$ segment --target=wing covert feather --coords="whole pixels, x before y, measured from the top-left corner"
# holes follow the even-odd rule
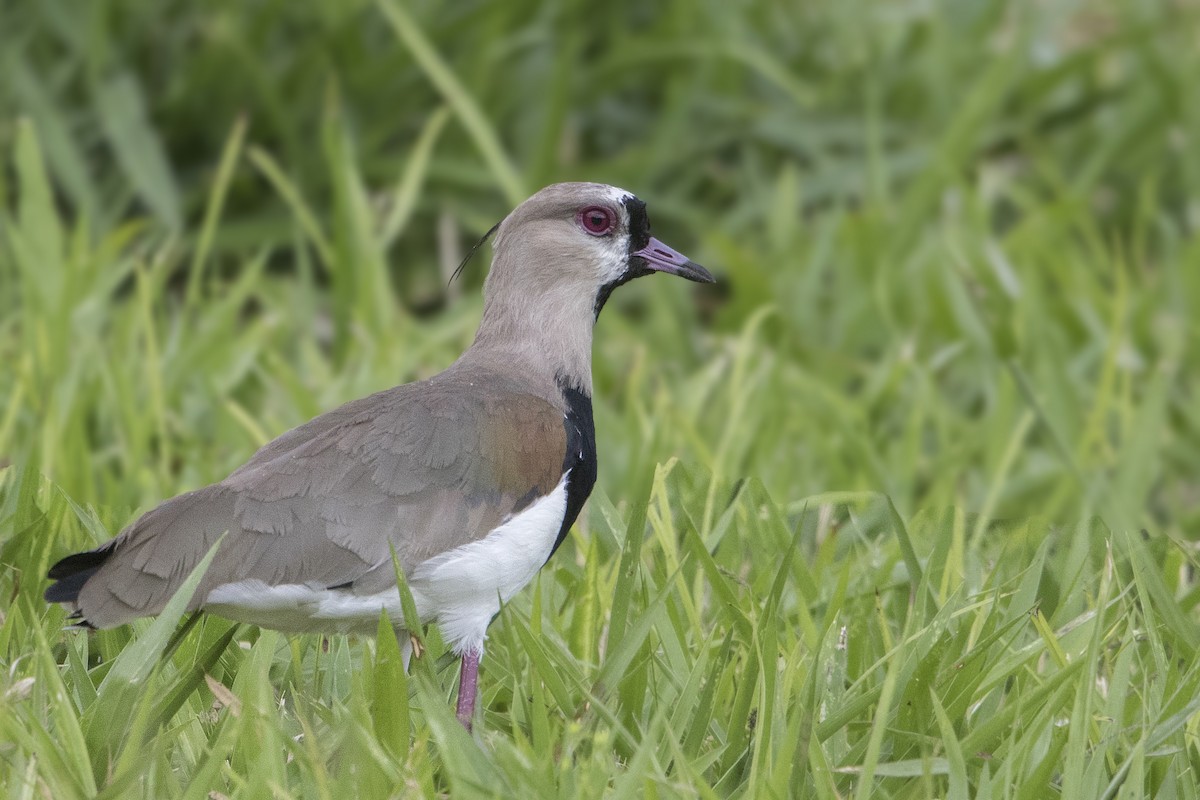
[[[392,547],[406,572],[428,558],[481,537],[536,498],[552,491],[562,476],[567,447],[562,409],[542,397],[517,391],[484,390],[476,383],[444,380],[410,384],[350,403],[288,432],[261,448],[248,462],[219,483],[170,499],[138,519],[117,538],[113,553],[80,592],[80,607],[91,622],[102,628],[158,611],[220,534],[229,531],[196,596],[195,608],[215,585],[257,578],[269,585],[302,583],[327,587],[351,584],[354,591],[373,593],[390,585]]]

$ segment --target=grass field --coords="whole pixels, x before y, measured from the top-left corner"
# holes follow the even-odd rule
[[[628,4],[363,0],[335,3],[26,0],[6,5],[0,31],[0,717],[0,796],[7,798],[667,797],[834,798],[1200,798],[1200,101],[1200,6],[1190,0],[797,2],[762,0]],[[654,278],[621,289],[598,324],[595,362],[600,481],[563,550],[493,623],[481,680],[483,722],[470,737],[452,715],[457,670],[434,627],[407,678],[393,638],[291,637],[207,617],[182,630],[180,612],[94,635],[63,631],[64,613],[41,602],[48,564],[106,538],[159,500],[221,478],[266,440],[341,402],[440,370],[472,339],[486,256],[447,287],[448,274],[479,235],[533,189],[564,178],[618,183],[647,200],[657,234],[719,275],[712,291]]]

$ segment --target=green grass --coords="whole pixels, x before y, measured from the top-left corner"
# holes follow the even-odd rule
[[[194,3],[42,0],[7,7],[0,30],[0,715],[0,795],[6,798],[590,797],[1193,798],[1200,796],[1200,325],[1199,9],[1193,2],[695,2],[616,8],[581,2]],[[40,601],[50,562],[106,538],[161,499],[221,478],[269,438],[341,402],[442,369],[469,342],[479,315],[483,258],[447,289],[458,255],[525,193],[557,179],[603,179],[646,198],[659,236],[720,275],[712,292],[657,278],[622,288],[599,321],[595,359],[601,473],[596,492],[560,554],[492,625],[481,682],[484,717],[473,737],[456,725],[450,705],[458,673],[434,627],[407,677],[393,638],[293,637],[176,613],[97,635],[63,632],[64,612]]]

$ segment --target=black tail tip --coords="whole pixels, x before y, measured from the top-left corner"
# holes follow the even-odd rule
[[[110,543],[94,550],[67,556],[56,563],[48,570],[47,578],[56,581],[44,591],[44,600],[53,603],[68,603],[75,602],[85,583],[96,573],[111,554],[114,546]]]
[[[92,570],[81,572],[59,580],[48,587],[45,591],[43,597],[48,603],[72,603],[77,601],[78,596],[84,585],[95,571]]]

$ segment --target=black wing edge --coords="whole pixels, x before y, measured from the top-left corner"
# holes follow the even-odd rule
[[[78,596],[84,585],[112,554],[114,546],[111,542],[96,549],[67,556],[53,565],[48,572],[47,577],[56,582],[49,586],[44,593],[44,600],[53,603],[72,603],[77,601]]]

